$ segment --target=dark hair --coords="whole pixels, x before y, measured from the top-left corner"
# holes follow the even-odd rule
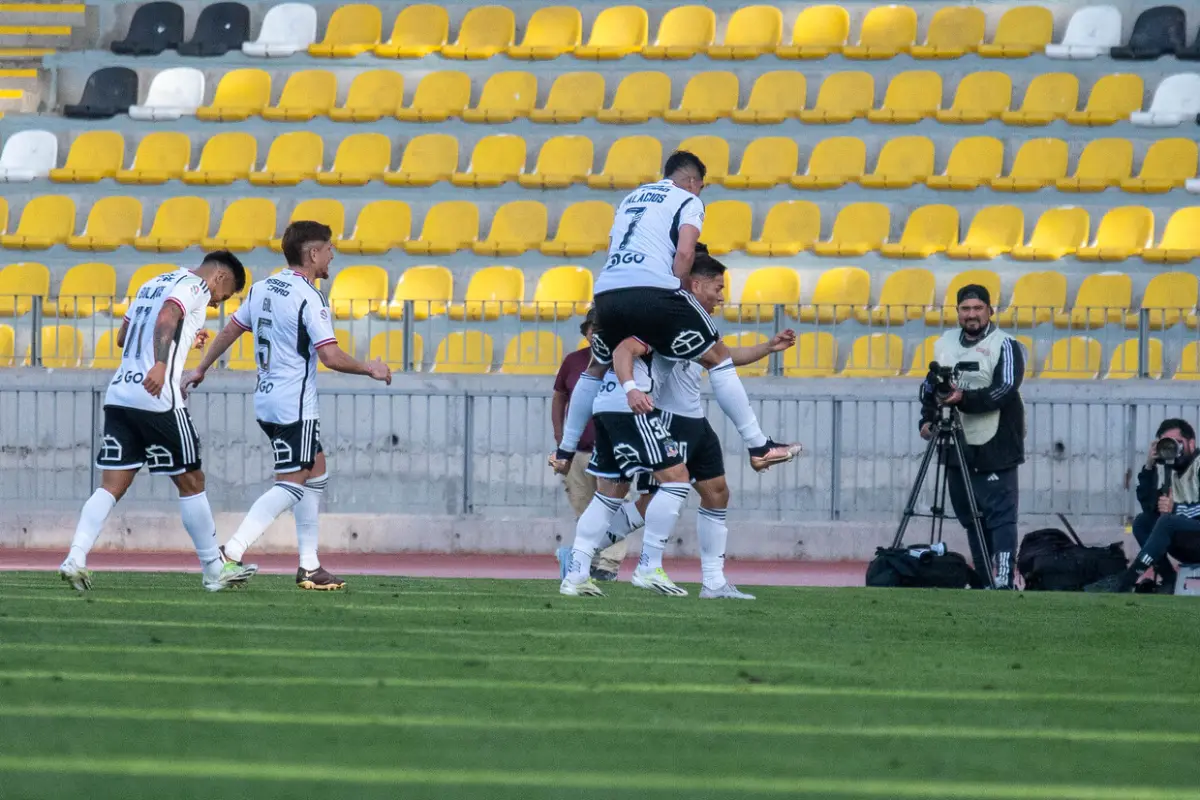
[[[692,169],[697,171],[702,181],[706,176],[706,168],[703,162],[691,152],[680,150],[672,153],[667,160],[663,172],[665,178],[669,178],[678,171],[685,169]]]
[[[711,279],[724,275],[726,271],[726,266],[706,253],[697,253],[693,262],[691,273],[692,278]]]
[[[285,230],[282,239],[282,250],[289,267],[302,267],[303,249],[304,245],[316,242],[329,242],[332,237],[332,231],[329,226],[315,221],[303,220],[291,222]]]
[[[1170,418],[1162,421],[1159,426],[1156,434],[1156,438],[1162,438],[1167,431],[1174,429],[1178,429],[1183,435],[1186,440],[1194,440],[1196,437],[1195,431],[1191,425],[1185,420],[1176,418]]]
[[[229,270],[234,276],[235,287],[234,294],[240,293],[245,288],[246,280],[246,271],[242,263],[234,254],[227,250],[221,250],[205,254],[201,264],[215,263]]]
[[[580,334],[585,337],[589,328],[595,328],[596,322],[596,314],[594,306],[588,308],[585,318],[580,325]]]

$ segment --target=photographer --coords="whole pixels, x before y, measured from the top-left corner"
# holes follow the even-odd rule
[[[921,410],[920,435],[927,440],[933,437],[943,407],[957,408],[963,429],[965,465],[959,465],[952,449],[946,456],[949,496],[955,514],[967,532],[976,570],[992,569],[997,588],[1012,589],[1014,554],[1017,542],[1018,487],[1017,467],[1024,461],[1025,420],[1023,403],[1019,391],[1025,368],[1024,348],[991,322],[990,294],[983,285],[966,285],[957,294],[959,330],[946,332],[935,344],[934,353],[937,364],[957,368],[952,383],[932,369],[920,389]],[[988,566],[973,535],[965,482],[969,477],[983,525],[982,537],[992,554],[993,564]]]

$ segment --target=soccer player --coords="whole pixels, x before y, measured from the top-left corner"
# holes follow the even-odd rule
[[[320,443],[316,378],[317,361],[337,372],[362,375],[391,384],[391,370],[380,360],[361,362],[343,351],[337,343],[326,298],[314,285],[316,279],[327,279],[333,255],[330,227],[313,221],[295,221],[286,228],[281,243],[288,268],[253,285],[247,297],[197,366],[185,379],[185,386],[200,385],[208,369],[244,332],[253,333],[258,374],[255,396],[255,414],[274,451],[276,483],[254,503],[232,538],[222,547],[223,558],[236,564],[276,518],[291,508],[296,526],[299,560],[296,583],[303,590],[338,590],[346,584],[321,566],[317,555],[319,502],[328,480],[325,457]]]
[[[181,520],[193,542],[202,567],[204,589],[215,592],[253,576],[256,566],[223,563],[218,548],[215,525],[206,493],[198,439],[187,408],[180,380],[188,350],[204,323],[208,306],[215,307],[245,287],[245,271],[240,261],[228,251],[208,253],[196,270],[181,269],[159,276],[140,287],[118,331],[117,342],[123,349],[121,363],[108,387],[105,399],[103,436],[96,464],[102,472],[101,485],[84,504],[70,550],[58,571],[62,579],[81,592],[91,588],[91,576],[85,562],[115,504],[126,494],[140,468],[147,466],[150,474],[170,476],[179,491]]]

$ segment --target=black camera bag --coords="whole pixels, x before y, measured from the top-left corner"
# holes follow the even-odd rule
[[[1042,529],[1027,534],[1020,543],[1016,566],[1024,579],[1025,589],[1047,591],[1081,591],[1084,586],[1127,569],[1128,563],[1122,544],[1116,543],[1105,546],[1086,546],[1074,535],[1058,529]]]
[[[960,589],[968,587],[977,588],[984,586],[982,581],[961,554],[950,552],[940,555],[927,550],[918,557],[911,554],[909,547],[895,548],[879,547],[866,572],[866,586],[871,587],[947,588]],[[912,549],[921,549],[927,545],[911,545]]]

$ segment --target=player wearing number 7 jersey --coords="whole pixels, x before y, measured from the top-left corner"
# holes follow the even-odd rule
[[[223,557],[236,564],[276,518],[291,508],[295,520],[300,562],[296,580],[299,588],[323,590],[342,589],[345,583],[321,567],[317,554],[319,499],[327,484],[326,463],[320,440],[316,379],[317,361],[337,372],[366,375],[390,385],[392,372],[380,359],[366,364],[343,351],[337,343],[326,298],[314,285],[317,279],[327,279],[333,255],[330,227],[310,220],[290,223],[281,241],[288,268],[253,285],[245,301],[213,343],[198,368],[184,378],[185,388],[201,384],[207,370],[243,333],[252,333],[259,378],[254,396],[256,416],[274,451],[276,483],[255,502],[236,532],[222,549]]]

